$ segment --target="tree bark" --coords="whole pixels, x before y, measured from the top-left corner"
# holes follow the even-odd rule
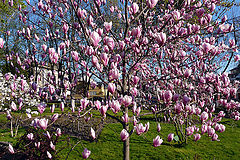
[[[126,160],[130,160],[130,148],[129,144],[131,143],[129,143],[130,139],[130,135],[126,140],[125,142],[124,140],[123,147],[123,155],[124,155],[123,159]],[[129,125],[125,123],[124,125],[124,129],[129,133]],[[128,109],[126,106],[125,111],[125,113],[128,113]]]

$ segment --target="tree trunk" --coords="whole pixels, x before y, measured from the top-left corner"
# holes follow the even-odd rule
[[[124,140],[124,145],[123,143],[124,147],[123,151],[124,153],[123,152],[124,156],[123,159],[126,160],[130,160],[129,154],[130,156],[129,151],[129,147],[130,149],[129,144],[129,139],[130,141],[129,136],[125,142]]]
[[[126,140],[125,142],[124,140],[123,147],[123,155],[124,155],[123,159],[126,160],[130,160],[130,150],[129,152],[130,146],[129,147],[130,142],[129,144],[130,138],[129,136]],[[129,125],[126,123],[125,123],[124,128],[129,134]],[[125,113],[128,113],[128,109],[126,106],[125,111]]]

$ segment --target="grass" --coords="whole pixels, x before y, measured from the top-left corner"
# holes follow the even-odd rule
[[[130,140],[130,158],[134,160],[138,159],[138,160],[181,159],[226,159],[237,160],[240,156],[240,121],[236,122],[232,120],[228,119],[224,119],[222,123],[226,126],[226,131],[222,133],[218,133],[220,141],[211,141],[211,139],[204,134],[198,142],[194,142],[191,136],[187,145],[180,145],[174,142],[168,143],[166,139],[168,134],[174,131],[173,125],[166,123],[161,123],[161,132],[159,133],[156,131],[157,123],[153,121],[149,120],[150,124],[150,130],[146,134],[139,136],[133,133]],[[65,135],[64,134],[61,138],[62,141],[56,146],[57,150],[61,150],[59,153],[60,159],[65,159],[67,155],[73,146],[78,142],[79,143],[71,152],[68,159],[72,160],[77,159],[81,159],[81,154],[84,148],[86,148],[91,151],[90,159],[99,160],[117,160],[123,159],[122,149],[123,145],[122,141],[120,139],[120,133],[122,129],[121,124],[117,123],[113,123],[111,124],[107,124],[98,138],[97,142],[91,142],[82,140],[79,142],[79,139],[71,137],[69,143],[65,143],[69,136]],[[16,138],[10,138],[10,129],[6,130],[0,129],[0,141],[5,141],[12,142],[14,145],[16,142]],[[157,147],[156,148],[152,146],[152,140],[158,135],[163,138],[164,142],[161,146]],[[148,115],[147,118],[140,121],[144,124],[148,122],[146,119],[150,117]],[[18,137],[24,133],[24,129],[20,129]]]

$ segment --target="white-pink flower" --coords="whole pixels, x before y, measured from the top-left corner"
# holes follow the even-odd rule
[[[33,133],[29,133],[28,135],[27,133],[27,137],[29,140],[33,140],[33,135],[34,137]]]
[[[151,9],[155,7],[158,1],[159,0],[147,0],[147,4],[150,9],[151,7]]]
[[[112,26],[112,21],[110,22],[104,22],[104,26],[107,32],[109,32],[111,30]]]
[[[79,59],[78,52],[76,51],[72,51],[71,54],[73,59],[77,62],[79,61]]]
[[[138,4],[137,3],[133,3],[130,10],[130,14],[134,14],[138,12],[139,8]]]
[[[123,103],[125,106],[126,107],[130,105],[131,103],[132,105],[132,97],[131,96],[125,95],[123,98]]]
[[[52,156],[47,150],[47,155],[50,160],[52,157]]]
[[[114,94],[116,87],[114,83],[109,83],[108,86],[108,91],[112,94]]]
[[[127,140],[128,136],[129,138],[129,133],[124,129],[123,129],[120,134],[121,140],[123,141]]]
[[[10,153],[13,154],[15,153],[13,148],[11,144],[9,144],[9,148],[8,148]]]
[[[3,48],[5,41],[4,42],[3,38],[0,38],[0,48]]]
[[[93,31],[95,32],[92,32],[90,36],[90,40],[92,43],[94,47],[97,47],[99,42],[100,42],[102,38],[100,36],[97,32]]]
[[[96,137],[96,135],[94,130],[91,126],[91,136],[94,140]]]
[[[156,147],[157,147],[161,145],[163,141],[160,137],[159,135],[154,139],[153,140],[153,146]]]
[[[55,146],[52,142],[51,140],[50,145],[50,147],[54,150],[55,150]]]
[[[12,110],[17,111],[18,110],[16,104],[12,101],[11,105],[11,109],[14,109]]]
[[[89,149],[88,151],[86,147],[82,153],[83,158],[86,159],[90,156],[91,152]]]
[[[240,55],[236,55],[234,59],[235,63],[236,62],[240,60]]]
[[[40,128],[45,130],[47,128],[48,124],[48,118],[47,121],[44,117],[43,119],[40,119],[38,123]]]

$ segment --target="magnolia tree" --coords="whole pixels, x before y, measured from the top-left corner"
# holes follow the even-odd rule
[[[99,111],[104,119],[107,116],[115,119],[122,124],[123,129],[119,134],[123,144],[124,159],[129,159],[129,141],[134,131],[138,136],[149,131],[149,123],[145,124],[140,123],[141,110],[149,109],[157,117],[170,121],[175,127],[175,131],[169,131],[168,141],[177,140],[187,143],[187,138],[192,135],[195,141],[199,140],[205,132],[214,141],[219,140],[216,131],[223,132],[226,127],[219,122],[226,115],[238,121],[240,117],[239,110],[239,103],[233,100],[237,93],[238,82],[231,83],[226,73],[220,73],[216,72],[221,62],[228,61],[228,52],[237,51],[234,39],[227,41],[221,41],[221,37],[234,29],[233,25],[226,23],[226,16],[219,20],[214,18],[218,16],[215,8],[221,3],[215,0],[197,1],[193,0],[183,1],[171,1],[161,2],[156,0],[140,1],[120,1],[114,6],[106,8],[107,1],[94,0],[76,1],[61,0],[55,1],[41,1],[35,2],[27,1],[28,7],[23,11],[19,6],[19,21],[27,26],[18,31],[19,36],[28,43],[25,56],[20,57],[14,53],[8,56],[19,61],[19,67],[30,72],[30,76],[28,93],[39,101],[38,110],[43,113],[49,100],[60,99],[62,112],[66,104],[67,92],[70,92],[71,106],[72,112],[78,111],[78,117],[82,116],[94,109]],[[90,85],[93,89],[99,81],[109,90],[103,102],[88,100],[88,90]],[[82,82],[82,97],[80,106],[75,104],[73,95],[79,78]],[[46,131],[49,124],[47,119],[35,119],[32,123],[37,129]],[[158,135],[153,141],[154,148],[160,146],[163,141]],[[50,70],[45,78],[37,72],[47,66]],[[50,159],[54,153],[46,149],[41,149]],[[88,158],[91,152],[86,149],[82,152],[84,158]],[[4,40],[0,39],[0,46],[4,51]],[[57,119],[58,114],[53,114],[52,123]],[[40,147],[43,142],[36,142],[34,147]],[[90,133],[95,139],[95,132],[92,128]],[[116,115],[119,111],[122,115],[121,120]],[[14,149],[10,146],[10,150],[13,154]],[[51,106],[52,112],[54,112],[54,106]],[[160,123],[157,130],[161,130]],[[43,80],[47,83],[39,83]],[[236,55],[236,60],[240,59]],[[133,116],[129,116],[131,111]],[[176,136],[171,132],[175,132]]]

